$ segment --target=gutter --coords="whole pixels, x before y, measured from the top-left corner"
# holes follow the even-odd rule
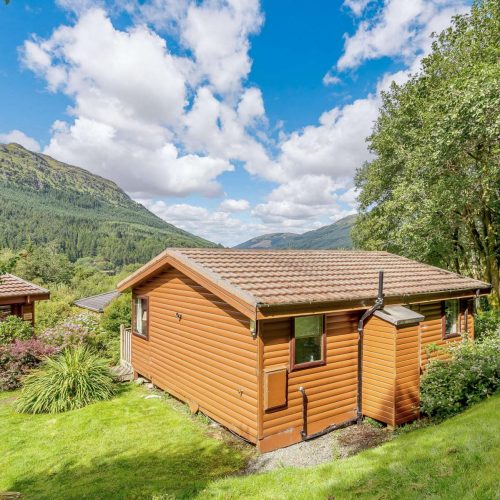
[[[379,270],[378,293],[374,304],[370,309],[366,310],[359,320],[358,325],[358,369],[357,380],[358,384],[357,399],[357,420],[359,424],[362,419],[362,364],[363,348],[364,326],[365,321],[373,315],[375,311],[382,309],[384,305],[383,283],[384,277],[384,270]]]

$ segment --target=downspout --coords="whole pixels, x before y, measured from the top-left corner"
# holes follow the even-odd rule
[[[378,292],[377,297],[373,306],[362,315],[358,323],[358,369],[357,380],[358,384],[357,399],[357,420],[359,424],[362,419],[362,368],[363,346],[364,325],[365,321],[371,317],[375,311],[383,308],[384,304],[383,282],[384,278],[384,270],[379,270]]]

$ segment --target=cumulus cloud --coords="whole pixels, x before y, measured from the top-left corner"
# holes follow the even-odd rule
[[[14,129],[9,132],[5,133],[0,133],[0,143],[15,143],[19,144],[29,150],[36,152],[40,152],[40,145],[37,141],[20,130]]]
[[[334,75],[331,71],[328,71],[324,76],[322,80],[322,82],[325,86],[334,85],[340,84],[342,80],[338,76]]]
[[[345,7],[346,7],[352,11],[354,15],[359,16],[360,16],[368,5],[373,0],[344,0],[343,5]]]
[[[434,31],[439,31],[449,24],[451,16],[465,11],[468,7],[464,0],[416,0],[409,2],[405,0],[385,0],[383,4],[375,16],[368,20],[362,20],[353,36],[346,36],[344,52],[338,61],[336,66],[339,71],[358,67],[366,60],[388,56],[395,57],[408,63],[424,51],[430,45],[429,36]],[[368,2],[354,1],[343,2],[359,15]]]
[[[248,200],[242,199],[237,200],[235,199],[226,199],[221,202],[219,206],[219,210],[223,212],[242,212],[247,210],[250,208],[250,204]]]

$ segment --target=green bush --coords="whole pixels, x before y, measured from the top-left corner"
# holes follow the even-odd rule
[[[111,302],[111,304],[105,309],[101,319],[101,327],[110,332],[118,333],[121,325],[130,326],[131,322],[131,297],[129,293],[125,293]]]
[[[430,363],[421,380],[421,410],[423,414],[440,419],[448,417],[461,411],[470,405],[498,391],[500,379],[500,336],[497,335],[482,341],[473,342],[465,340],[450,349],[451,356],[450,360],[435,360]]]
[[[0,321],[0,345],[5,345],[17,340],[29,340],[33,335],[33,328],[31,324],[17,316],[11,315],[6,318],[2,321]]]
[[[113,378],[106,361],[95,354],[87,348],[81,346],[74,348],[66,349],[62,354],[55,358],[47,358],[41,368],[28,375],[24,381],[24,386],[15,404],[17,411],[24,413],[57,413],[80,408],[94,402],[110,399],[115,392]]]
[[[500,335],[500,309],[492,309],[478,312],[476,316],[474,326],[474,330],[475,338],[479,340],[482,339],[491,337],[496,335]]]

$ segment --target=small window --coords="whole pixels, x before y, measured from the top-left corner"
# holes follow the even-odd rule
[[[443,337],[450,337],[460,335],[461,331],[461,305],[459,300],[451,300],[443,302]]]
[[[134,319],[134,333],[139,336],[146,338],[148,337],[148,297],[134,297],[134,309],[133,313]]]
[[[314,316],[298,317],[293,319],[293,331],[291,355],[292,355],[292,369],[309,367],[324,364],[325,348],[325,344],[324,319],[322,315],[316,315]]]
[[[12,306],[10,305],[0,305],[0,321],[4,320],[7,316],[12,315]]]

